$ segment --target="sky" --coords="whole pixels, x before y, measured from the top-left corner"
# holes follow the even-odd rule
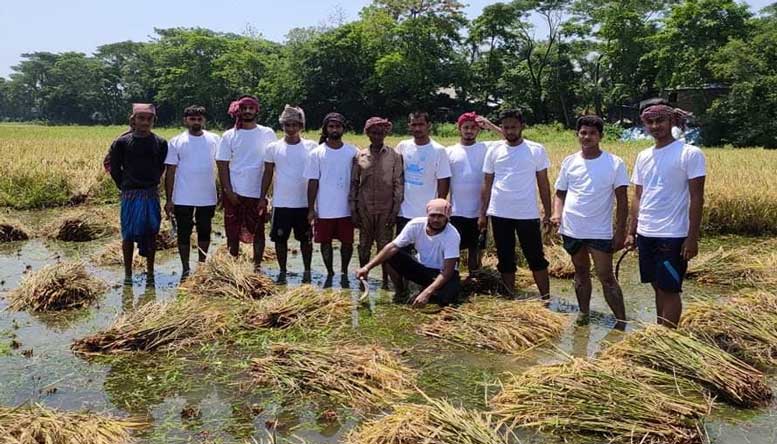
[[[220,0],[134,0],[130,1],[102,0],[40,0],[34,1],[0,0],[0,76],[8,78],[12,66],[18,64],[22,53],[40,51],[56,52],[75,51],[91,54],[99,45],[127,40],[146,41],[154,34],[154,28],[187,27],[201,27],[223,32],[241,33],[251,28],[270,40],[281,42],[288,30],[297,27],[315,26],[325,23],[332,17],[343,16],[347,21],[356,19],[360,10],[371,2],[367,0],[296,0],[291,2]],[[485,6],[496,2],[485,0],[459,0],[468,5],[465,11],[469,18],[477,17]],[[747,0],[755,12],[776,0]]]

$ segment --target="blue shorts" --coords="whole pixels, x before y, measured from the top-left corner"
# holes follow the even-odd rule
[[[687,268],[688,262],[681,256],[681,247],[686,238],[657,238],[637,235],[637,246],[639,254],[639,269],[642,283],[652,283],[661,290],[678,293],[682,292],[682,284]]]

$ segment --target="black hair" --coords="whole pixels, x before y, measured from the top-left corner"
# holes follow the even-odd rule
[[[192,105],[185,108],[183,112],[184,117],[195,116],[199,116],[206,117],[206,111],[205,107],[198,105]]]
[[[524,123],[523,113],[518,109],[508,109],[500,112],[498,118],[498,122],[501,124],[504,119],[510,118],[514,118],[518,120],[522,123]]]
[[[330,120],[334,120],[338,122],[342,125],[344,130],[346,129],[346,123],[345,118],[343,115],[336,112],[329,112],[324,118],[322,124],[321,133],[319,141],[319,145],[320,144],[324,143],[328,138],[327,126]]]
[[[412,121],[414,119],[419,119],[423,118],[426,122],[427,123],[431,123],[431,119],[429,113],[424,111],[412,111],[408,116],[408,121]]]
[[[664,98],[650,98],[640,102],[639,111],[640,115],[647,108],[654,105],[670,105],[669,101]]]
[[[578,118],[576,124],[576,131],[580,130],[582,126],[595,127],[598,131],[601,136],[604,132],[604,122],[602,118],[596,115],[585,115]]]

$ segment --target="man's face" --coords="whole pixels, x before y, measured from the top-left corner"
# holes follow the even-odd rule
[[[139,132],[148,132],[152,129],[154,122],[154,115],[147,113],[138,113],[133,116],[133,120],[132,124],[134,129]]]
[[[465,121],[459,126],[459,130],[462,141],[468,144],[476,143],[475,142],[480,131],[479,125],[474,121]]]
[[[447,225],[448,219],[447,217],[441,214],[430,214],[427,218],[428,223],[431,228],[435,231],[442,231],[445,227]]]
[[[578,140],[581,146],[588,149],[597,147],[599,145],[601,138],[601,134],[596,127],[582,125],[577,133]]]
[[[503,132],[503,135],[508,142],[514,142],[519,141],[522,135],[523,121],[513,117],[509,117],[502,120],[501,124],[501,128]]]
[[[671,136],[672,122],[668,117],[664,116],[650,117],[642,120],[649,134],[656,140],[663,140]]]
[[[240,105],[239,110],[241,119],[246,122],[252,121],[256,119],[258,111],[257,107],[253,105],[249,104]]]
[[[283,130],[286,135],[292,137],[296,136],[301,132],[302,126],[300,122],[291,120],[292,121],[285,121],[282,125]]]
[[[430,132],[431,128],[431,123],[424,118],[414,118],[409,121],[409,126],[411,134],[414,138],[424,138],[428,136]]]
[[[340,122],[336,121],[328,121],[326,127],[327,135],[328,139],[337,140],[341,139],[344,131],[344,127]]]
[[[205,117],[198,115],[191,116],[186,116],[184,119],[184,124],[186,128],[193,132],[198,132],[202,130],[204,126],[205,122]]]
[[[386,135],[386,129],[384,125],[373,125],[368,129],[366,133],[372,145],[377,146],[383,146]]]

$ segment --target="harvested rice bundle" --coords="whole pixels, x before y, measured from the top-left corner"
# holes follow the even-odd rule
[[[265,247],[263,254],[263,262],[272,261],[277,261],[277,256],[276,251],[271,247]],[[241,246],[238,253],[239,257],[251,260],[253,254],[250,249],[248,251]],[[214,254],[221,254],[228,255],[228,249],[225,243],[217,248]]]
[[[92,276],[82,262],[65,262],[52,264],[30,274],[22,280],[18,288],[10,292],[7,297],[9,301],[9,309],[14,310],[46,311],[51,310],[62,310],[80,308],[88,305],[99,297],[99,296],[107,287],[102,281]]]
[[[595,361],[574,359],[566,363],[558,365],[533,367],[522,374],[512,376],[510,381],[503,385],[501,393],[491,400],[492,413],[513,427],[535,427],[542,431],[573,436],[581,440],[591,440],[595,442],[628,443],[661,443],[692,444],[705,442],[706,435],[701,422],[702,416],[709,413],[711,406],[710,399],[693,400],[672,397],[641,381],[624,374],[622,365],[611,365],[619,361]]]
[[[349,433],[345,440],[345,444],[451,444],[455,443],[468,444],[508,444],[510,441],[507,436],[498,433],[496,424],[492,420],[490,415],[455,407],[445,400],[434,400],[427,397],[428,405],[412,404],[400,404],[395,406],[392,413],[384,417],[369,421]]]
[[[690,263],[688,276],[701,283],[729,287],[777,288],[777,239],[771,239],[757,244],[728,249],[722,247],[717,250],[702,255]]]
[[[144,427],[144,423],[136,420],[128,419],[123,420],[90,413],[78,413],[60,412],[37,405],[12,409],[0,406],[0,442],[16,444],[70,444],[74,443],[85,444],[116,444],[133,442],[130,436],[130,431]]]
[[[243,255],[233,259],[225,250],[219,250],[208,258],[206,262],[201,264],[183,286],[195,293],[207,296],[222,296],[240,299],[260,299],[274,294],[276,288],[272,279],[254,271],[254,263]]]
[[[656,325],[652,325],[628,335],[623,340],[604,350],[604,356],[621,359],[695,381],[733,405],[751,407],[767,404],[773,393],[766,383],[763,373],[723,350],[700,341],[685,333]]]
[[[763,368],[770,366],[777,365],[777,312],[744,309],[740,303],[728,301],[723,303],[715,302],[694,302],[685,309],[679,327],[706,343],[719,347],[749,364]]]
[[[490,298],[481,298],[459,307],[445,307],[434,320],[419,327],[420,333],[462,345],[467,345],[509,353],[519,353],[546,343],[560,335],[566,325],[566,316],[550,311],[539,301],[509,301]]]
[[[545,247],[545,253],[550,264],[548,268],[548,272],[550,276],[561,279],[569,279],[574,277],[575,271],[571,258],[561,245],[554,243]]]
[[[284,343],[272,344],[266,357],[253,359],[251,363],[251,374],[255,382],[261,385],[279,387],[283,390],[295,395],[306,394],[324,395],[332,399],[354,407],[367,408],[388,404],[409,394],[415,377],[414,371],[407,367],[391,353],[377,346],[368,346],[349,344],[319,347],[311,345]]]
[[[263,328],[287,328],[292,326],[299,325],[309,328],[321,328],[350,317],[351,313],[351,302],[349,297],[341,293],[330,290],[323,291],[310,285],[303,285],[281,294],[277,294],[261,300],[249,309],[246,315],[246,322],[249,326]]]
[[[49,237],[62,241],[73,242],[82,242],[91,241],[103,237],[108,236],[116,232],[116,228],[108,222],[106,217],[102,212],[88,211],[82,211],[82,212],[66,216],[51,224],[46,231]]]
[[[122,266],[124,261],[123,257],[122,242],[120,239],[107,244],[100,250],[92,256],[93,263],[99,266]],[[145,261],[136,251],[133,257],[133,268],[139,268],[145,266]]]
[[[766,311],[772,314],[777,314],[777,293],[764,291],[760,291],[756,290],[736,295],[731,298],[732,303],[736,304],[744,310],[757,312]]]
[[[137,310],[120,316],[105,330],[75,341],[71,348],[77,353],[86,355],[119,353],[139,351],[151,352],[185,346],[196,342],[213,338],[227,331],[229,320],[223,311],[208,305],[206,301],[198,298],[189,297],[184,299],[146,304]]]
[[[692,380],[663,372],[652,368],[635,365],[626,362],[620,359],[608,358],[596,360],[597,365],[610,368],[617,368],[620,375],[626,377],[638,380],[674,397],[680,396],[683,399],[690,397],[694,397],[698,399],[706,399],[708,395],[703,386]]]
[[[19,222],[0,216],[0,242],[9,242],[27,240],[29,239],[29,234],[24,230]]]

